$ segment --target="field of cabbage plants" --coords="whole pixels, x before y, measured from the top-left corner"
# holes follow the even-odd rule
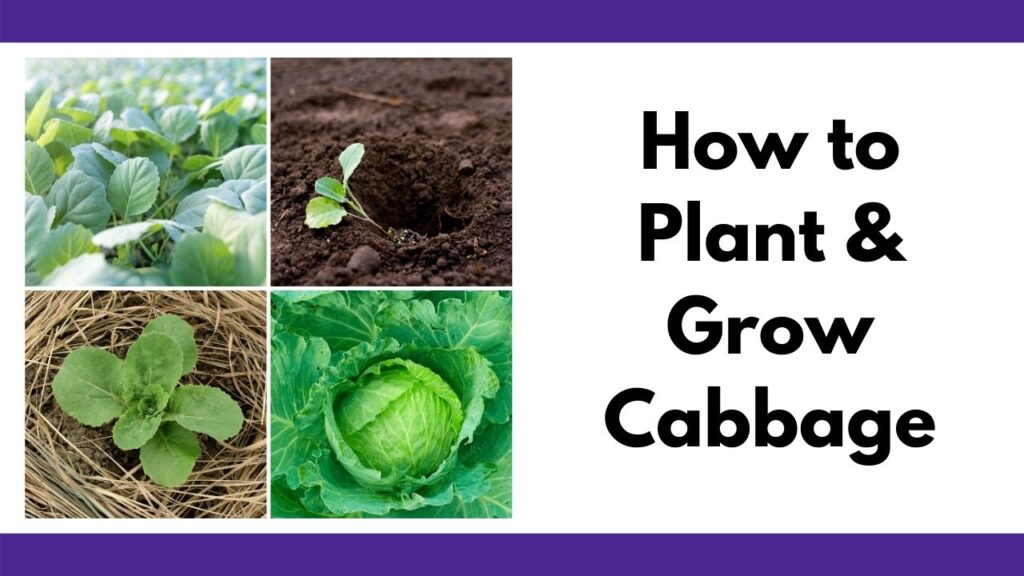
[[[506,518],[511,516],[512,461],[511,294],[497,291],[432,292],[304,292],[275,292],[272,296],[271,409],[271,517],[389,517]]]
[[[220,59],[202,60],[50,59],[29,61],[25,106],[25,274],[27,286],[255,286],[267,284],[267,143],[266,68],[264,60]]]

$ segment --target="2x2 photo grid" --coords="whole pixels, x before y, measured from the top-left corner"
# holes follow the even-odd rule
[[[512,323],[511,59],[113,59],[28,59],[25,99],[25,515],[30,518],[509,518],[512,513]]]

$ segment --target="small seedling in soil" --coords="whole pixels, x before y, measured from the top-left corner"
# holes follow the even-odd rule
[[[318,229],[338,224],[347,215],[366,221],[383,232],[389,233],[369,217],[359,201],[353,194],[348,181],[361,161],[366,149],[362,143],[355,143],[350,145],[340,154],[339,159],[343,175],[343,181],[330,177],[322,177],[315,182],[315,192],[321,196],[311,199],[307,206],[305,223],[309,228]]]
[[[112,432],[115,445],[122,450],[140,449],[139,455],[144,473],[160,486],[173,487],[184,484],[202,450],[195,432],[223,441],[235,436],[242,429],[243,415],[240,406],[221,389],[202,385],[178,385],[180,379],[195,369],[198,357],[193,328],[176,315],[163,315],[149,322],[138,339],[130,346],[124,360],[105,350],[93,346],[75,349],[65,359],[52,384],[54,397],[61,409],[83,425],[97,427],[116,419]]]

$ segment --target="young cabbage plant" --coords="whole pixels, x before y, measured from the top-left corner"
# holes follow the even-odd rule
[[[503,518],[511,515],[511,296],[491,291],[461,293],[365,292],[292,293],[273,293],[274,336],[272,343],[272,517],[448,517]]]
[[[359,201],[352,192],[349,182],[350,178],[361,161],[366,149],[362,143],[355,143],[348,146],[338,157],[344,179],[340,181],[331,177],[322,177],[315,182],[315,190],[320,196],[310,200],[307,206],[305,223],[309,228],[318,229],[338,224],[347,215],[366,221],[384,232],[384,229],[369,217]]]
[[[27,285],[90,287],[171,285],[184,286],[256,286],[266,284],[267,159],[265,62],[261,60],[89,60],[29,60],[30,91],[26,94],[25,157],[25,280]]]
[[[160,486],[174,487],[185,483],[201,451],[196,432],[224,441],[241,431],[243,416],[239,405],[225,392],[215,387],[196,385],[179,385],[180,379],[195,369],[198,358],[193,327],[176,315],[163,315],[149,322],[138,339],[130,346],[124,360],[101,348],[87,347],[76,349],[67,356],[52,383],[54,396],[62,410],[84,425],[98,427],[116,419],[112,432],[115,445],[122,450],[139,449],[144,473]]]

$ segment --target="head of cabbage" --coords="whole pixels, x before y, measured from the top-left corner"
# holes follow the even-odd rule
[[[446,293],[341,292],[285,296],[275,293],[271,370],[272,400],[272,513],[273,517],[358,516],[508,517],[511,507],[511,363],[511,296],[497,292],[459,293],[454,297]]]
[[[335,425],[340,433],[337,445],[343,451],[350,451],[357,459],[360,466],[377,471],[392,485],[411,479],[428,478],[450,456],[464,418],[460,399],[446,382],[430,369],[409,360],[395,358],[373,364],[358,377],[356,389],[338,395],[334,404]],[[350,459],[342,455],[343,466]]]

